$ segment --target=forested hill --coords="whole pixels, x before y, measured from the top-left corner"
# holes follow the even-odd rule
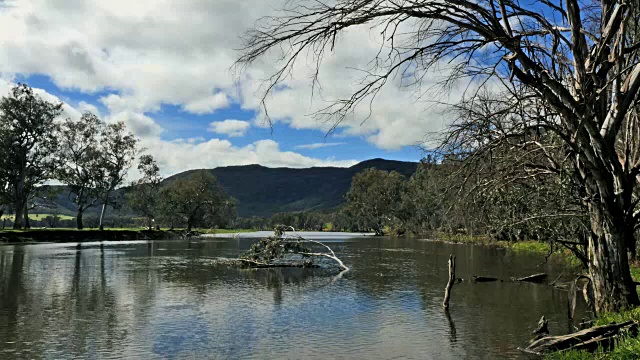
[[[348,168],[326,167],[317,167],[297,169],[291,168],[270,168],[258,165],[220,167],[213,169],[190,170],[165,179],[164,183],[201,171],[208,171],[215,175],[227,193],[238,200],[238,215],[242,217],[261,216],[267,217],[278,212],[288,212],[332,209],[341,204],[351,184],[351,180],[354,175],[368,168],[375,168],[388,171],[394,170],[409,178],[415,171],[418,163],[376,159],[371,159]],[[31,213],[49,213],[54,212],[64,215],[75,215],[75,206],[66,187],[54,186],[59,190],[55,201],[57,209],[39,208]],[[125,207],[109,210],[108,215],[131,216],[131,210]],[[98,206],[86,210],[88,214],[99,212]]]
[[[360,163],[348,168],[326,167],[316,167],[299,169],[289,168],[270,168],[258,165],[237,166],[221,167],[209,170],[193,170],[178,174],[165,181],[170,181],[174,178],[185,176],[197,171],[209,171],[216,176],[219,182],[229,194],[238,200],[238,215],[243,217],[256,216],[269,216],[277,212],[283,212],[332,209],[341,204],[355,174],[369,168],[375,168],[388,171],[394,170],[409,178],[416,171],[417,163],[377,159],[372,159]]]

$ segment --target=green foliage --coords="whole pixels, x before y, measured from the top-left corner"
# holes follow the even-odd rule
[[[176,179],[171,182],[160,190],[160,196],[159,211],[163,220],[171,226],[182,224],[186,225],[186,230],[191,231],[194,226],[203,226],[208,227],[219,225],[222,220],[226,222],[231,218],[235,217],[235,202],[229,198],[219,185],[215,177],[208,172],[197,172],[188,177]]]
[[[8,96],[3,96],[0,100],[0,194],[0,202],[5,202],[11,201],[16,215],[14,227],[21,228],[25,225],[24,220],[24,215],[29,207],[28,202],[34,195],[38,186],[50,179],[59,164],[59,160],[55,155],[58,148],[57,125],[54,121],[62,111],[62,103],[54,103],[44,100],[27,85],[20,84],[12,88]]]
[[[400,215],[402,195],[404,190],[406,180],[403,176],[394,171],[389,172],[370,168],[361,173],[356,174],[353,178],[351,187],[347,193],[344,210],[354,225],[355,229],[367,231],[371,228],[376,234],[383,235],[385,227],[393,227],[399,222],[398,217]]]
[[[102,211],[100,217],[100,228],[103,227],[104,216],[107,204],[115,202],[111,196],[113,191],[122,185],[137,153],[137,148],[138,140],[133,133],[127,131],[125,124],[121,121],[116,123],[107,124],[104,128],[101,135],[101,163],[103,175],[98,185],[101,195]]]
[[[96,205],[100,196],[100,185],[104,175],[102,154],[100,148],[100,135],[104,125],[98,117],[89,112],[85,112],[79,121],[68,119],[62,123],[60,131],[60,143],[59,156],[63,165],[57,170],[57,179],[69,186],[72,194],[74,194],[74,201],[76,209],[77,225],[79,229],[83,228],[82,214],[89,208]]]
[[[138,170],[143,174],[142,178],[132,183],[132,189],[127,195],[127,200],[132,210],[145,217],[147,228],[152,229],[152,223],[158,211],[159,196],[160,186],[162,179],[158,165],[151,155],[144,155],[139,158]]]

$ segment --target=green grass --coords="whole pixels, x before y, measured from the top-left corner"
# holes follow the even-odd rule
[[[613,351],[607,351],[601,348],[592,353],[585,351],[575,351],[577,350],[566,351],[550,354],[545,357],[546,359],[559,360],[580,360],[591,359],[632,360],[636,360],[640,358],[640,338],[636,337],[624,337],[616,341]]]
[[[640,337],[623,337],[617,341],[613,351],[610,352],[600,349],[593,353],[582,351],[575,351],[575,350],[551,354],[546,357],[547,359],[560,360],[604,359],[626,360],[636,359],[640,359]],[[594,324],[597,326],[606,325],[614,322],[618,323],[632,320],[640,322],[640,307],[615,313],[607,313],[599,315]],[[631,265],[631,273],[634,280],[639,282],[640,278],[640,263],[636,263]]]
[[[44,220],[46,217],[51,216],[56,216],[61,220],[73,220],[74,218],[73,216],[57,214],[29,214],[29,218],[30,220],[39,221]],[[13,220],[15,216],[14,214],[4,214],[0,219],[1,220],[7,219],[9,220]]]

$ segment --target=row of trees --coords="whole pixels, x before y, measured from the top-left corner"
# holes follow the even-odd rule
[[[200,173],[174,180],[163,187],[159,167],[151,155],[141,155],[137,165],[142,177],[131,184],[126,184],[127,175],[139,153],[139,140],[128,130],[123,122],[106,123],[97,116],[89,112],[83,113],[80,119],[60,119],[64,104],[46,101],[24,83],[13,87],[9,94],[0,99],[0,215],[4,213],[5,208],[15,214],[12,222],[15,229],[30,228],[28,212],[37,206],[56,205],[52,201],[56,194],[50,192],[51,187],[43,185],[53,181],[68,185],[75,208],[75,224],[78,229],[84,229],[84,213],[92,207],[101,206],[98,225],[101,230],[104,226],[106,210],[118,200],[121,206],[122,187],[130,185],[126,192],[126,201],[132,210],[146,219],[146,224],[150,229],[155,218],[162,219],[172,227],[176,225],[186,226],[190,230],[196,224],[225,224],[235,217],[235,203],[221,189],[213,175]]]
[[[82,215],[86,209],[99,203],[103,207],[99,225],[103,227],[104,213],[114,190],[123,185],[126,175],[137,154],[137,139],[127,130],[122,122],[107,124],[91,113],[85,113],[80,120],[67,119],[62,121],[59,118],[63,110],[63,104],[51,102],[43,99],[25,84],[20,84],[12,88],[8,96],[3,96],[0,100],[0,206],[7,207],[15,213],[13,228],[20,229],[29,226],[28,211],[47,198],[42,192],[44,183],[56,180],[70,186],[74,194],[78,212],[78,228],[83,228]]]

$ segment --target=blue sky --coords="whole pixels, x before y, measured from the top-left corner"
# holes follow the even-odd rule
[[[274,0],[266,4],[260,0],[232,1],[167,0],[161,7],[153,0],[130,1],[26,0],[0,7],[0,92],[5,93],[15,82],[25,82],[50,98],[64,101],[67,109],[65,116],[76,117],[83,111],[97,112],[105,121],[122,121],[142,139],[142,144],[158,161],[166,175],[189,169],[257,163],[271,167],[346,166],[371,158],[417,161],[424,155],[417,145],[425,140],[425,135],[442,129],[446,115],[441,108],[394,82],[384,89],[371,108],[362,105],[332,134],[327,136],[327,123],[309,115],[333,101],[347,96],[357,88],[357,74],[352,68],[364,68],[381,45],[378,33],[369,29],[357,29],[344,35],[321,69],[322,94],[312,97],[308,62],[301,61],[280,89],[266,100],[273,126],[266,126],[260,102],[262,81],[277,69],[277,62],[271,54],[239,74],[229,70],[239,55],[240,35],[250,27],[258,17],[270,14],[283,0]],[[425,98],[442,100],[444,94],[434,94]]]

